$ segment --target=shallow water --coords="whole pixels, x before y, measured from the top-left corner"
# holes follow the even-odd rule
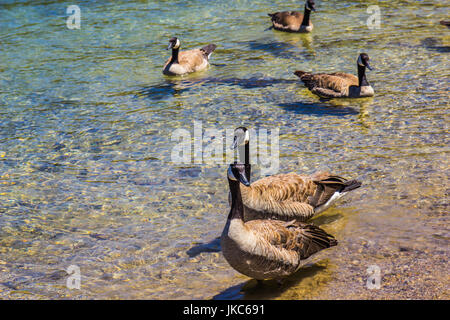
[[[66,26],[66,1],[0,1],[0,224],[0,298],[53,298],[240,299],[448,298],[449,231],[448,227],[449,129],[449,30],[438,23],[449,13],[450,1],[399,1],[386,4],[375,1],[320,1],[312,17],[315,28],[311,35],[287,34],[271,30],[266,12],[302,8],[298,1],[114,1],[81,1],[81,30],[69,30]],[[194,119],[207,128],[223,130],[240,126],[280,130],[280,172],[296,171],[309,174],[325,168],[344,176],[363,180],[364,186],[312,221],[337,237],[340,245],[319,254],[281,286],[269,281],[260,286],[234,271],[217,251],[190,255],[189,250],[220,235],[228,210],[225,164],[173,164],[171,133],[179,127],[193,132]],[[292,72],[296,70],[356,72],[356,56],[362,51],[369,53],[374,70],[367,75],[377,94],[372,99],[320,101],[299,84]],[[217,43],[209,71],[182,78],[169,79],[160,72],[170,53],[165,50],[169,38],[175,35],[181,38],[183,49]],[[367,5],[381,5],[381,29],[370,30],[365,26]],[[71,265],[81,267],[81,290],[66,289],[66,269]],[[379,265],[382,279],[380,290],[367,290],[368,266]],[[261,175],[258,166],[254,165],[253,181]]]

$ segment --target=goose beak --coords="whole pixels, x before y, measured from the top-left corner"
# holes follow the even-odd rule
[[[239,181],[243,184],[248,187],[249,185],[250,187],[250,184],[247,179],[245,175],[245,172],[239,172]]]
[[[167,48],[167,50],[171,49],[173,47],[173,43],[171,42],[170,42]]]
[[[374,70],[373,69],[369,64],[370,63],[366,63],[366,67],[370,70]]]

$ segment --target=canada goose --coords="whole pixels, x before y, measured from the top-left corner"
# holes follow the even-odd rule
[[[298,173],[279,174],[262,178],[251,184],[251,186],[242,186],[241,192],[244,209],[244,221],[271,218],[278,220],[288,221],[295,219],[302,222],[325,210],[329,207],[337,200],[347,193],[361,186],[361,182],[354,180],[349,181],[341,177],[324,172],[317,172],[311,176],[296,174]],[[247,172],[250,173],[249,154],[249,137],[248,130],[243,127],[238,127],[234,133],[234,141],[232,148],[245,146],[245,162],[247,181],[250,176]]]
[[[208,62],[212,52],[216,49],[216,44],[210,44],[202,48],[198,49],[188,50],[179,52],[180,46],[180,39],[174,37],[169,40],[169,45],[167,49],[168,51],[172,47],[172,55],[167,61],[163,69],[163,74],[168,75],[181,75],[194,72],[203,70],[207,68],[210,62]]]
[[[277,30],[289,32],[300,32],[305,33],[313,31],[313,25],[310,21],[310,17],[311,11],[315,11],[315,4],[314,0],[307,0],[305,4],[304,12],[303,14],[297,11],[291,11],[277,12],[272,14],[268,14],[271,18],[272,23],[273,27]]]
[[[301,267],[301,262],[313,254],[323,249],[337,245],[337,241],[323,230],[315,226],[295,221],[287,222],[275,220],[255,220],[244,222],[243,217],[244,206],[242,200],[240,187],[241,183],[246,186],[250,185],[245,176],[245,166],[241,164],[231,164],[228,170],[228,178],[229,186],[232,196],[232,205],[221,238],[221,246],[224,257],[231,266],[240,273],[259,280],[279,278],[291,275]]]
[[[337,72],[328,74],[324,73],[314,74],[302,71],[295,71],[294,74],[298,76],[304,83],[307,88],[313,93],[323,98],[353,98],[370,97],[374,95],[374,91],[367,80],[365,72],[367,67],[370,71],[372,68],[369,64],[369,56],[365,53],[361,53],[357,59],[358,77],[350,74]]]

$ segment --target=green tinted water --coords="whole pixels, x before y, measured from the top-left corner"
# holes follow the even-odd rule
[[[66,26],[66,1],[0,1],[0,235],[0,298],[145,298],[149,299],[228,298],[314,299],[319,298],[448,298],[448,194],[449,30],[438,23],[449,14],[450,1],[320,1],[312,17],[315,29],[311,35],[286,34],[271,30],[267,12],[303,8],[303,1],[114,1],[81,1],[81,30],[69,30]],[[210,241],[221,233],[229,209],[227,200],[226,165],[175,165],[171,160],[171,133],[179,127],[192,131],[195,119],[205,127],[222,130],[242,125],[252,128],[280,129],[280,172],[312,173],[325,168],[347,177],[362,179],[364,186],[313,221],[337,237],[339,246],[318,255],[314,260],[280,287],[270,281],[261,287],[231,269],[220,253],[202,253],[191,258],[186,252],[196,244]],[[377,94],[371,99],[321,102],[304,88],[292,73],[296,70],[355,72],[358,52],[368,52],[374,70],[367,75]],[[165,50],[169,37],[179,36],[185,49],[212,43],[219,45],[207,71],[180,79],[169,79],[160,72],[170,53]],[[383,275],[381,290],[366,289],[367,267],[378,264]],[[76,264],[81,270],[81,290],[66,289],[67,266]],[[367,5],[381,5],[381,29],[367,29]],[[261,172],[254,166],[253,181]]]

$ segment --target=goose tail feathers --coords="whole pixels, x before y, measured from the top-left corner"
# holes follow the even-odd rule
[[[306,254],[301,258],[306,258],[314,253],[326,248],[329,248],[338,244],[338,241],[331,235],[326,232],[322,229],[316,226],[310,224],[304,226],[304,235],[312,241],[310,247],[309,245]]]
[[[351,191],[360,187],[361,187],[362,183],[359,181],[355,180],[351,180],[344,183],[344,188],[339,192],[344,193]]]
[[[348,192],[358,188],[363,184],[356,180],[347,180],[341,177],[332,175],[328,175],[327,173],[317,173],[312,176],[313,180],[317,185],[317,188],[313,196],[309,198],[309,204],[313,206],[316,210],[320,211],[325,209],[329,206],[335,201]]]
[[[203,53],[207,56],[208,60],[211,54],[217,47],[215,44],[210,44],[208,45],[207,45],[201,48],[201,51],[205,52]]]

